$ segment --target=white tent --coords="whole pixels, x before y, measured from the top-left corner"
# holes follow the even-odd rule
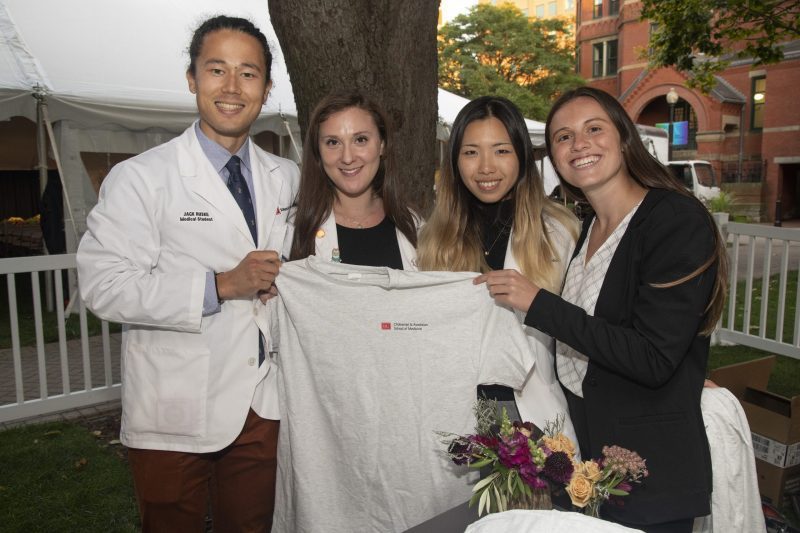
[[[187,2],[100,0],[0,0],[0,121],[20,116],[37,121],[37,94],[43,97],[54,137],[53,145],[60,158],[69,213],[65,217],[75,220],[76,232],[67,224],[68,251],[75,251],[77,233],[82,232],[86,215],[96,201],[96,195],[80,156],[83,152],[112,153],[137,153],[164,142],[184,130],[197,116],[194,97],[188,90],[184,74],[188,61],[187,49],[193,30],[200,21],[223,10],[225,14],[247,17],[263,30],[274,49],[273,90],[252,133],[268,130],[283,136],[290,134],[299,142],[295,104],[284,61],[269,19],[266,2],[262,0],[236,0],[222,4],[217,0],[194,0]],[[287,157],[295,157],[289,141],[280,142]]]
[[[470,100],[440,88],[438,90],[438,111],[437,138],[440,140],[448,140],[450,130],[458,113]],[[543,147],[545,143],[544,138],[544,132],[545,124],[529,119],[525,119],[531,141],[535,147]]]

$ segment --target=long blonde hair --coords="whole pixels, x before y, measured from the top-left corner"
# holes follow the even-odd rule
[[[461,110],[454,123],[448,146],[449,155],[437,187],[436,201],[432,214],[420,233],[418,249],[418,265],[423,270],[474,271],[487,273],[490,269],[483,254],[480,217],[477,212],[477,200],[464,185],[458,169],[458,160],[465,129],[472,121],[495,117],[503,123],[511,139],[519,164],[519,176],[510,193],[513,204],[513,217],[511,251],[520,267],[521,273],[534,283],[550,291],[559,292],[566,265],[559,263],[561,259],[550,234],[556,224],[563,226],[574,241],[578,232],[578,222],[569,210],[545,197],[542,181],[537,172],[531,143],[523,116],[513,103],[502,97],[485,96],[472,101]]]

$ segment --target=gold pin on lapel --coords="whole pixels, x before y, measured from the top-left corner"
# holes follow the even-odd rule
[[[320,228],[316,233],[316,238],[321,238],[325,237],[326,233],[324,230],[325,229]]]

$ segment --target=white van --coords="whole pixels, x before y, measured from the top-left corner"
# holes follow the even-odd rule
[[[682,182],[697,198],[705,202],[720,195],[720,189],[714,173],[713,168],[708,161],[696,160],[687,160],[683,161],[669,161],[668,166],[678,180]]]

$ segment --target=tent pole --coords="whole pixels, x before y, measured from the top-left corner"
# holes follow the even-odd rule
[[[62,188],[63,195],[72,229],[74,233],[76,243],[79,242],[79,236],[76,224],[74,218],[68,191],[64,179],[63,170],[59,153],[51,122],[50,123],[46,101],[43,101],[41,107],[44,121],[57,167],[60,181]],[[71,292],[69,302],[65,310],[65,317],[69,317],[77,295],[77,287]]]
[[[40,199],[43,195],[47,184],[48,176],[48,169],[46,151],[46,143],[47,141],[42,108],[45,98],[45,94],[42,88],[38,84],[34,88],[34,97],[37,101],[37,164],[39,173],[40,195]],[[50,271],[45,271],[44,275],[45,283],[45,305],[47,310],[52,313],[55,309],[53,273]],[[43,238],[42,243],[45,255],[50,255]]]
[[[288,121],[283,113],[281,111],[280,115],[291,142],[293,148],[294,148],[295,152],[300,160],[302,160],[302,155],[299,149],[295,140]]]

